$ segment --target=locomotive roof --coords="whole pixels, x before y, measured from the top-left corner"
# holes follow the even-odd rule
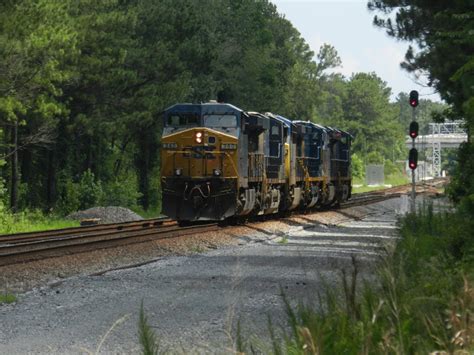
[[[328,126],[325,127],[328,131],[333,132],[337,132],[345,136],[349,136],[352,140],[354,138],[349,132],[335,128]]]
[[[291,128],[292,125],[293,127],[293,121],[287,118],[280,115],[276,115],[276,114],[270,112],[266,112],[265,115],[273,117],[282,122],[283,122],[284,125]]]
[[[213,109],[220,112],[227,109],[227,112],[241,113],[244,111],[239,108],[231,104],[225,103],[210,102],[208,103],[202,103],[198,104],[188,103],[181,103],[175,104],[165,109],[165,113],[170,111],[175,112],[212,112]]]
[[[327,131],[327,127],[322,126],[312,122],[308,121],[303,121],[299,120],[297,121],[293,121],[294,124],[298,125],[302,125],[308,127],[316,128],[318,129],[326,132]]]

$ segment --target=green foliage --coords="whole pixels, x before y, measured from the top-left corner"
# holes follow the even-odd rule
[[[386,159],[395,160],[405,156],[404,138],[406,129],[398,121],[395,108],[389,101],[391,90],[375,73],[357,73],[347,80],[340,76],[336,75],[326,77],[321,85],[322,92],[319,98],[320,102],[314,112],[313,121],[344,129],[355,137],[352,147],[353,151],[367,163],[381,163]]]
[[[117,180],[111,181],[104,186],[101,200],[101,204],[105,206],[126,206],[133,209],[138,208],[137,203],[141,195],[137,190],[137,186],[136,177],[132,176],[122,178],[117,178]]]
[[[403,163],[399,164],[396,163],[391,161],[392,160],[385,160],[384,163],[384,172],[385,176],[393,175],[397,175],[402,174],[402,173],[404,169]]]
[[[352,175],[354,178],[358,178],[360,179],[364,178],[365,174],[365,171],[364,164],[362,160],[357,153],[353,153],[351,156],[351,163]]]
[[[95,206],[97,206],[103,197],[103,192],[102,187],[100,181],[96,181],[95,177],[91,170],[87,170],[82,176],[80,180],[78,185],[79,199],[79,209],[86,209]]]
[[[59,179],[59,189],[58,194],[57,209],[60,214],[67,215],[80,209],[80,193],[79,189],[78,184],[73,182],[70,178],[64,176]]]
[[[376,151],[372,151],[366,155],[366,164],[383,164],[384,160],[383,156],[378,152]]]
[[[448,187],[447,192],[455,202],[461,203],[460,208],[462,212],[472,216],[474,215],[474,146],[470,143],[463,143],[459,149],[458,154],[458,163],[455,175],[453,176],[450,184]]]
[[[64,220],[54,215],[47,215],[38,210],[25,210],[19,213],[13,214],[5,210],[0,210],[0,234],[6,234],[37,231],[48,230],[79,226],[79,223],[75,221]]]

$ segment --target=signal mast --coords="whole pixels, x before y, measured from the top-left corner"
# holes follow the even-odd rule
[[[409,134],[412,139],[412,147],[409,152],[409,167],[412,171],[412,180],[411,203],[411,212],[414,213],[416,212],[415,199],[416,199],[415,180],[415,170],[418,164],[418,153],[415,147],[415,140],[418,135],[419,126],[416,120],[416,112],[415,110],[418,105],[418,101],[419,95],[416,90],[411,90],[409,97],[409,103],[412,108],[412,121],[409,128]]]

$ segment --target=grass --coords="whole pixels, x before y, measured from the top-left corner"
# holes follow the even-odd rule
[[[150,326],[147,318],[144,312],[143,301],[140,308],[138,326],[139,337],[139,341],[141,345],[143,355],[156,355],[161,353],[158,339],[155,334],[153,330]]]
[[[17,297],[15,295],[7,293],[2,293],[4,294],[0,294],[0,304],[4,303],[8,304],[13,303],[17,301]]]
[[[369,186],[365,185],[365,179],[355,178],[353,180],[353,185],[362,185],[359,187],[353,187],[352,190],[353,193],[361,193],[366,192],[383,189],[388,187],[382,186]],[[399,173],[395,174],[388,175],[385,179],[385,185],[397,186],[406,184],[410,182],[409,177]]]
[[[0,234],[5,234],[37,231],[58,229],[79,226],[79,222],[75,221],[67,220],[54,216],[45,215],[37,211],[28,211],[15,214],[11,214],[7,212],[0,212]]]
[[[284,235],[286,236],[281,237],[278,241],[279,244],[287,244],[288,242],[288,236]]]
[[[139,207],[135,207],[131,209],[139,215],[146,219],[161,217],[161,207],[153,208],[147,209],[149,210],[144,210],[143,208]]]

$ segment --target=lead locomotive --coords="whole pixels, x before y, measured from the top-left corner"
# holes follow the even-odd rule
[[[269,214],[297,209],[309,209],[316,206],[336,204],[346,200],[351,196],[350,148],[352,137],[346,132],[304,121],[295,121],[270,113],[246,112],[230,104],[206,103],[202,104],[176,104],[165,110],[162,143],[161,170],[162,178],[163,214],[179,221],[220,220],[230,217]]]

